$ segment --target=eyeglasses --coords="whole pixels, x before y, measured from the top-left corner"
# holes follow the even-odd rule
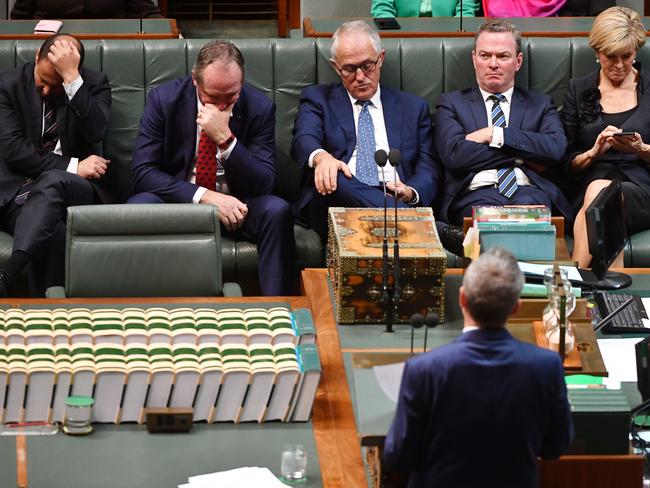
[[[346,78],[356,75],[357,72],[360,68],[366,77],[367,76],[376,70],[378,62],[381,56],[380,54],[375,61],[364,61],[363,63],[355,65],[345,65],[340,68],[336,68],[340,75]]]

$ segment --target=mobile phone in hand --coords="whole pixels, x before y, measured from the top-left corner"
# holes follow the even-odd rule
[[[373,18],[373,19],[379,30],[394,30],[401,29],[399,22],[393,17],[389,17],[385,18]]]
[[[615,137],[632,137],[635,135],[635,131],[620,131],[622,132],[613,133],[612,136]]]

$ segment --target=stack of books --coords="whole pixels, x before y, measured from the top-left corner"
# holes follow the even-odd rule
[[[192,408],[194,421],[218,422],[308,421],[320,376],[320,364],[316,347],[315,329],[309,311],[305,309],[290,310],[286,307],[170,309],[157,307],[145,309],[133,308],[0,310],[0,423],[42,421],[63,422],[65,414],[65,400],[70,394],[93,397],[92,422],[143,422],[145,408],[173,407]]]
[[[474,239],[478,240],[481,252],[494,246],[498,246],[508,249],[518,260],[531,261],[551,261],[555,259],[555,227],[551,222],[551,212],[548,207],[540,205],[533,205],[529,206],[483,206],[473,207],[473,227],[475,234]]]

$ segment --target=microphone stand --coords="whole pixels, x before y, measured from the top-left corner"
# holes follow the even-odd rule
[[[397,314],[397,310],[399,302],[400,292],[400,282],[399,278],[400,274],[399,241],[397,203],[398,197],[397,192],[394,196],[394,231],[395,233],[393,245],[393,274],[394,280],[391,299],[389,302],[389,310],[391,310],[390,318],[387,322],[387,331],[392,333],[392,320]],[[389,152],[389,163],[393,166],[394,176],[393,180],[396,186],[398,182],[396,168],[402,155],[398,149],[391,149]]]
[[[463,6],[462,0],[460,0],[459,4],[460,8],[459,30],[459,32],[464,32],[463,25],[463,15],[462,4]]]
[[[387,193],[384,168],[388,159],[388,155],[384,150],[380,149],[375,152],[375,163],[381,168],[383,184],[384,198],[384,234],[382,250],[383,259],[382,262],[382,300],[386,313],[386,332],[393,332],[392,323],[393,325],[392,302],[392,291],[389,287],[388,252],[387,223]]]

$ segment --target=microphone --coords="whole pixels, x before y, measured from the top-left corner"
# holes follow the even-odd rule
[[[634,302],[634,297],[632,296],[609,314],[600,321],[594,328],[594,333],[598,332],[611,322],[615,317],[632,303]]]
[[[388,157],[387,153],[382,149],[380,149],[375,152],[374,158],[377,165],[381,168],[384,194],[384,218],[383,222],[384,228],[383,251],[382,283],[383,296],[382,299],[385,305],[388,303],[388,251],[387,228],[387,197],[385,177],[384,168],[387,163]],[[391,332],[390,331],[387,326],[387,332]],[[388,311],[387,313],[387,319],[388,317]]]
[[[423,326],[425,322],[424,316],[420,313],[414,313],[410,318],[410,323],[412,327],[411,330],[411,344],[410,353],[413,354],[414,342],[414,330]]]
[[[394,221],[395,233],[393,251],[394,251],[393,264],[394,277],[393,296],[393,301],[396,312],[399,301],[400,293],[400,285],[399,281],[400,271],[399,247],[397,207],[397,193],[394,197]],[[394,183],[397,184],[398,179],[396,169],[401,159],[401,152],[397,149],[390,149],[388,156],[389,161],[394,170]]]
[[[427,340],[427,336],[428,330],[434,328],[438,325],[439,321],[439,315],[433,312],[429,312],[424,319],[424,323],[426,327],[425,330],[425,335],[424,339],[423,352],[426,352]]]

